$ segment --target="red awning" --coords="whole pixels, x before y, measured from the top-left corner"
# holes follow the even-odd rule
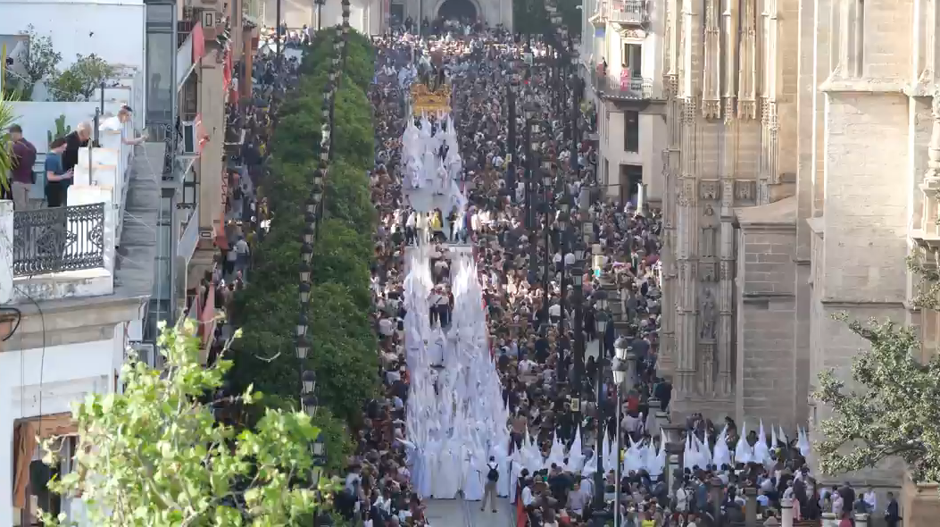
[[[205,39],[203,29],[200,23],[195,25],[191,32],[193,40],[192,55],[193,64],[198,64],[201,59],[205,54]]]
[[[224,83],[224,87],[226,91],[232,86],[233,68],[232,55],[231,51],[227,51],[225,55],[224,68],[223,73]]]

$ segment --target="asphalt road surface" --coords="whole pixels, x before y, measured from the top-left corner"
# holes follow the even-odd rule
[[[452,500],[435,499],[427,501],[426,517],[429,521],[431,527],[514,527],[512,512],[512,507],[508,499],[502,498],[497,501],[497,514],[490,510],[480,511],[480,502],[468,502],[459,497]]]

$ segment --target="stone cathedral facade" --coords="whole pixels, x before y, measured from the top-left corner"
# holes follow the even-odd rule
[[[699,411],[714,418],[729,415],[753,428],[759,419],[791,429],[804,425],[812,432],[828,412],[810,398],[819,372],[830,368],[851,387],[851,361],[866,344],[832,316],[844,312],[851,320],[888,319],[918,327],[924,344],[919,356],[925,360],[940,350],[940,313],[923,313],[910,303],[918,285],[904,263],[914,247],[923,248],[940,262],[940,21],[940,0],[665,0],[664,84],[668,89],[668,143],[665,147],[665,226],[662,370],[673,378],[676,415]],[[902,478],[903,466],[891,462],[849,478],[884,490],[904,488],[905,526],[934,525],[940,508],[936,489],[924,491]]]
[[[738,211],[747,207],[759,207],[764,215],[777,211],[777,202],[792,203],[796,164],[793,156],[780,155],[792,149],[796,134],[795,119],[796,55],[781,52],[798,37],[795,16],[800,0],[665,0],[664,85],[667,92],[667,144],[664,156],[666,187],[664,206],[665,228],[663,333],[661,359],[663,370],[671,374],[676,389],[674,411],[683,414],[699,410],[711,415],[747,416],[761,414],[761,406],[742,399],[743,369],[748,367],[742,339],[747,333],[739,309],[744,291],[750,291],[741,279],[750,274],[739,255],[750,241],[743,237]],[[750,273],[752,278],[773,281],[778,276]],[[769,254],[763,260],[783,259]]]

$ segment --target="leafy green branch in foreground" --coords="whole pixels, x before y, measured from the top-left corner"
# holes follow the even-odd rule
[[[167,364],[163,373],[131,358],[122,369],[122,380],[127,384],[123,393],[91,394],[72,413],[79,431],[73,471],[48,486],[57,494],[82,496],[91,525],[107,527],[293,526],[308,522],[319,501],[320,491],[331,491],[333,482],[325,482],[316,490],[311,482],[314,462],[309,446],[320,432],[305,413],[267,409],[254,428],[241,430],[215,421],[212,396],[221,386],[231,361],[221,360],[210,366],[200,365],[191,320],[186,327],[163,331],[158,344]],[[56,465],[57,437],[45,441],[46,464]],[[229,399],[230,403],[252,404],[261,395],[249,388],[241,396]],[[44,525],[63,525],[67,520],[63,513],[56,518],[43,514]]]

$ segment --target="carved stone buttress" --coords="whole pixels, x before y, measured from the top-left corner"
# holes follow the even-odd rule
[[[738,103],[738,119],[751,120],[757,119],[757,110],[756,89],[758,65],[757,26],[757,0],[743,0],[743,9],[742,24],[740,32],[741,37],[739,42],[740,56]]]
[[[704,62],[703,67],[703,91],[702,114],[705,119],[720,119],[721,111],[720,86],[721,82],[721,70],[719,14],[719,0],[705,0]]]
[[[722,31],[725,44],[722,49],[724,64],[724,75],[722,89],[722,94],[724,101],[724,118],[726,123],[734,118],[736,114],[735,103],[738,67],[737,62],[738,20],[738,0],[722,0]]]

